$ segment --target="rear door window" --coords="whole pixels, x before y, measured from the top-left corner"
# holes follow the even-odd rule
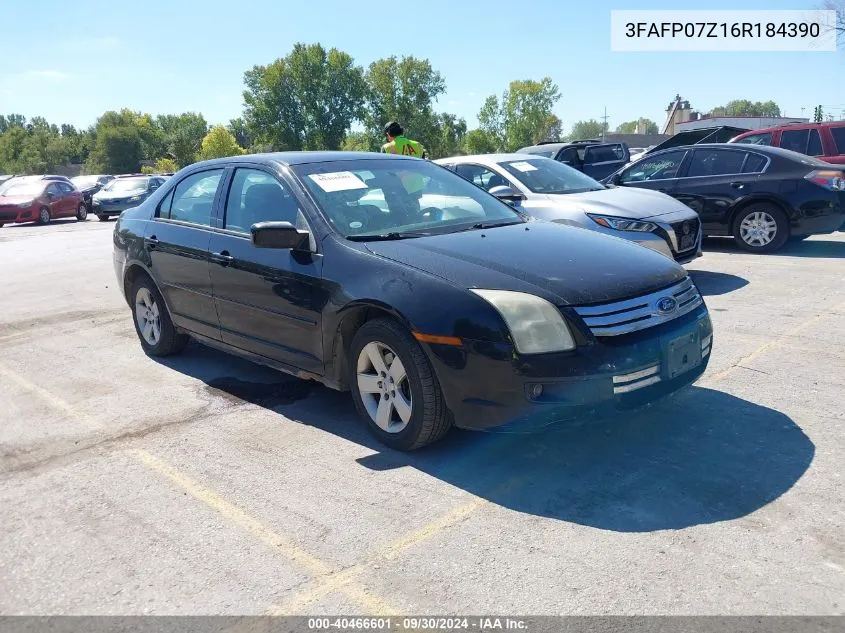
[[[823,150],[819,132],[817,129],[809,130],[809,139],[806,153],[811,156],[821,156],[825,154]]]
[[[805,129],[803,130],[786,130],[782,132],[780,146],[781,148],[805,154],[807,153],[807,148],[810,129]]]
[[[743,169],[743,173],[758,173],[762,171],[767,162],[766,158],[758,154],[748,153]]]
[[[845,125],[840,127],[831,127],[830,131],[832,135],[836,146],[836,150],[838,154],[845,154]]]
[[[176,186],[169,209],[169,219],[206,226],[210,226],[211,222],[214,198],[224,169],[217,169],[199,172],[187,177]]]
[[[741,173],[747,152],[718,149],[698,149],[694,151],[687,176],[691,177],[716,176]]]

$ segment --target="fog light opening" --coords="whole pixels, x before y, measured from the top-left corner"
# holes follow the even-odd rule
[[[542,397],[544,389],[543,384],[535,383],[530,386],[529,392],[532,399],[538,399]]]

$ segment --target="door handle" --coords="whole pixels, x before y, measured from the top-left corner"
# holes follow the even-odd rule
[[[742,189],[745,185],[745,183],[736,181],[738,182],[732,182],[731,181],[730,186],[736,189]]]
[[[154,236],[152,236],[148,238],[144,238],[144,245],[151,249],[158,245],[160,241]]]
[[[221,253],[212,253],[210,256],[210,260],[215,263],[221,264],[223,267],[233,262],[235,258],[226,251],[222,251]]]

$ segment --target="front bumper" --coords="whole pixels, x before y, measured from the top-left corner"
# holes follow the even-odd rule
[[[118,202],[102,201],[94,199],[91,205],[91,212],[96,215],[108,215],[106,216],[118,215],[128,209],[133,208],[141,204],[141,201],[127,202]]]
[[[469,341],[464,349],[430,344],[428,350],[456,426],[471,429],[487,429],[504,426],[526,428],[536,427],[590,413],[641,406],[671,393],[695,381],[707,368],[712,347],[712,327],[706,307],[702,304],[698,309],[672,321],[623,336],[601,337],[570,352],[519,357],[510,346]],[[680,363],[688,357],[689,365]],[[543,386],[539,394],[535,385]]]
[[[31,222],[38,219],[38,212],[36,207],[24,207],[10,206],[0,208],[0,223],[10,223]]]

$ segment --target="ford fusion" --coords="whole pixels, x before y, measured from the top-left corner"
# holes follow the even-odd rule
[[[699,217],[692,209],[668,195],[657,191],[609,188],[579,171],[550,158],[523,154],[492,154],[486,155],[453,157],[434,161],[448,168],[535,218],[579,226],[630,240],[674,259],[680,263],[686,263],[700,256],[702,237]]]
[[[262,154],[207,161],[182,169],[137,207],[121,213],[113,233],[115,269],[144,351],[160,357],[182,351],[189,337],[264,365],[350,393],[361,417],[381,442],[401,450],[415,449],[441,438],[452,426],[481,429],[570,417],[585,411],[644,404],[691,383],[705,370],[711,350],[712,329],[705,303],[684,269],[660,253],[593,231],[531,219],[452,172],[422,159],[346,152]]]

